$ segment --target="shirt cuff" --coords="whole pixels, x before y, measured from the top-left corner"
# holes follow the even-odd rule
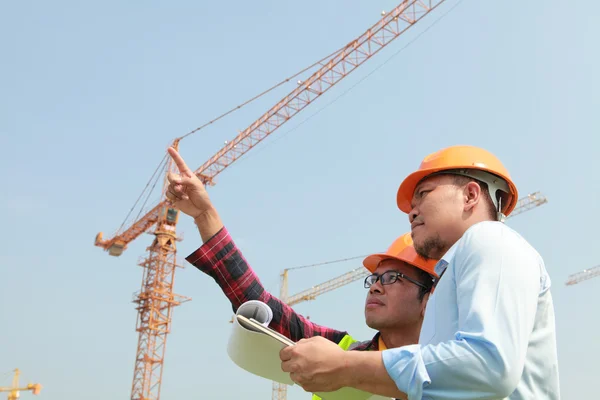
[[[231,244],[232,240],[226,228],[222,227],[217,233],[196,250],[185,258],[188,262],[203,271],[212,269],[215,264],[222,259],[231,248]]]
[[[422,358],[421,348],[420,345],[411,345],[382,351],[382,359],[387,372],[394,381],[400,391],[407,394],[409,400],[418,399],[426,399],[423,395],[423,390],[431,381]]]

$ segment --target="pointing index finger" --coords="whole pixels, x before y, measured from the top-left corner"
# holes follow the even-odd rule
[[[171,157],[177,166],[180,172],[188,177],[192,177],[194,175],[193,173],[188,167],[183,159],[179,154],[173,147],[169,147],[168,152]]]

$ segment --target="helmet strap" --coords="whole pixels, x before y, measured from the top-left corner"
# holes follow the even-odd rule
[[[501,212],[502,206],[502,198],[503,197],[499,196],[497,210],[496,214],[497,218],[498,221],[504,223],[506,219],[506,216]]]

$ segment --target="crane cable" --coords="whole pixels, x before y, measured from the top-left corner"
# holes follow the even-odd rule
[[[371,254],[365,254],[367,255],[362,255],[350,257],[346,258],[327,261],[311,264],[303,265],[287,268],[285,269],[288,270],[294,270],[324,265],[338,263],[357,259],[366,257]]]
[[[285,79],[268,89],[253,97],[241,104],[235,107],[195,129],[180,137],[179,140],[181,140],[195,133],[209,125],[240,109],[248,104],[270,92],[293,79],[299,75],[311,69],[322,62],[331,58],[338,54],[345,49],[349,45],[347,44],[339,49],[309,66],[305,68],[293,75]]]
[[[247,153],[237,161],[237,165],[255,156],[265,149],[281,140],[292,132],[296,130],[346,95],[356,87],[362,83],[372,75],[398,55],[433,27],[457,7],[465,0],[459,0],[451,8],[439,17],[429,26],[421,32],[415,37],[394,53],[386,60],[360,79],[354,84],[310,115],[287,131],[281,134],[276,138],[265,144],[260,148],[253,151],[250,155]]]
[[[12,377],[11,375],[15,372],[13,370],[3,373],[0,374],[0,382],[6,382],[9,378],[12,384]],[[3,384],[2,384],[1,386],[8,386]]]
[[[123,222],[117,231],[117,234],[119,234],[128,220],[135,208],[146,191],[151,184],[153,180],[152,188],[149,192],[135,220],[139,219],[139,218],[150,195],[154,189],[158,180],[159,176],[158,172],[164,170],[166,167],[168,154],[165,154],[141,193],[136,201],[129,211]]]

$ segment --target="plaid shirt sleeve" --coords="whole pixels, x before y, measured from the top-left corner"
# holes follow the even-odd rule
[[[259,300],[269,305],[273,312],[273,318],[270,324],[271,328],[296,342],[301,339],[316,336],[322,336],[336,343],[340,342],[347,333],[315,324],[298,314],[289,306],[266,291],[259,279],[233,241],[226,228],[224,226],[219,232],[186,258],[187,261],[206,274],[212,277],[220,287],[225,295],[230,300],[234,313],[243,302],[251,300]]]

